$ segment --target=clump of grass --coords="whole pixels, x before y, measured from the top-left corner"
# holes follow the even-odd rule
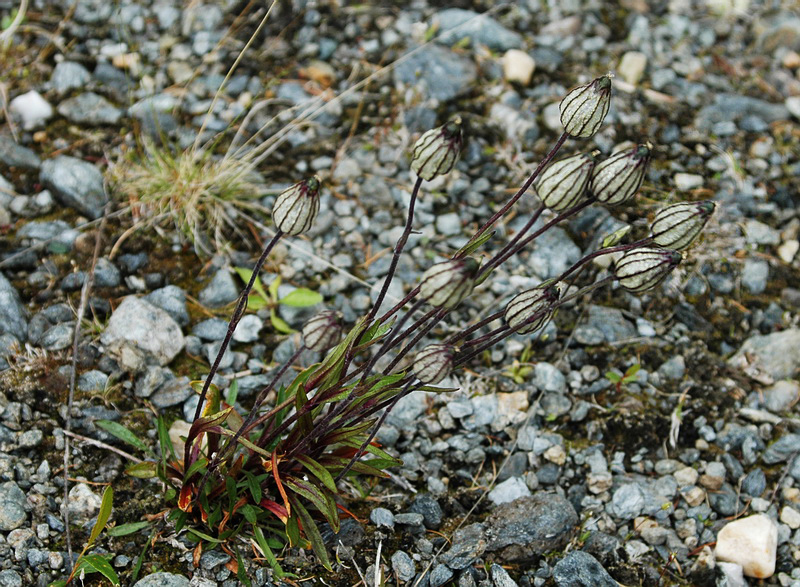
[[[172,224],[178,232],[191,241],[199,254],[209,255],[224,245],[226,231],[240,232],[242,225],[236,223],[237,212],[263,211],[259,200],[266,192],[259,175],[248,161],[214,156],[211,150],[188,149],[176,154],[168,147],[158,145],[151,141],[143,141],[141,150],[134,153],[125,161],[115,166],[111,173],[111,186],[129,200],[134,214],[146,223],[152,225]]]

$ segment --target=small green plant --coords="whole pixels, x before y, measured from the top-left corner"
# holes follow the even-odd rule
[[[257,311],[265,307],[269,309],[270,315],[270,322],[277,332],[284,334],[290,334],[295,331],[278,315],[277,310],[279,305],[301,308],[313,306],[323,301],[322,295],[307,288],[296,288],[284,297],[279,297],[278,290],[281,283],[281,277],[276,275],[265,289],[259,276],[255,276],[252,290],[247,299],[247,309]],[[234,269],[244,282],[248,283],[253,276],[253,271],[247,268],[238,267]]]
[[[245,573],[236,538],[245,534],[280,578],[285,576],[274,552],[286,545],[311,548],[325,568],[332,569],[319,525],[326,524],[337,533],[341,516],[351,515],[339,502],[340,482],[355,475],[383,478],[385,469],[401,464],[375,441],[377,431],[400,399],[417,390],[446,394],[454,389],[439,385],[452,373],[512,335],[530,335],[541,329],[560,307],[612,282],[635,294],[656,287],[682,260],[677,250],[690,245],[714,209],[710,203],[679,204],[659,210],[647,236],[625,244],[618,244],[627,234],[618,231],[601,249],[588,254],[553,279],[513,296],[506,306],[432,344],[425,340],[498,267],[553,227],[595,203],[614,205],[630,201],[641,186],[653,149],[649,143],[622,150],[599,162],[593,154],[551,162],[569,137],[589,138],[598,130],[609,107],[611,83],[608,75],[571,91],[561,103],[561,119],[566,131],[517,192],[448,258],[430,266],[403,299],[388,309],[382,307],[413,226],[415,206],[424,182],[450,172],[458,160],[463,141],[460,117],[422,135],[414,147],[410,169],[418,175],[412,190],[404,229],[396,243],[384,282],[370,310],[347,329],[336,311],[324,310],[313,317],[302,327],[302,337],[291,358],[270,370],[271,380],[257,393],[250,411],[239,413],[229,393],[226,401],[213,381],[237,325],[247,307],[269,307],[273,315],[278,304],[309,305],[318,301],[315,293],[304,289],[279,299],[277,278],[266,289],[260,281],[261,268],[277,243],[285,237],[303,234],[312,226],[319,209],[320,180],[314,177],[299,182],[278,195],[272,213],[276,231],[251,270],[237,270],[247,283],[235,307],[225,338],[200,390],[197,408],[184,444],[176,456],[162,418],[157,422],[161,455],[127,469],[133,476],[158,476],[168,487],[166,494],[174,527],[203,548],[221,548],[237,561],[240,573]],[[481,248],[496,234],[491,229],[533,185],[541,203],[523,227],[496,252],[479,257]],[[622,252],[612,271],[599,279],[577,280],[593,258]],[[321,362],[299,369],[289,385],[278,385],[306,350],[324,353]],[[533,350],[529,344],[512,376],[524,381]],[[619,377],[618,383],[634,378],[638,365]],[[548,208],[550,216],[539,229],[533,228]]]
[[[621,392],[622,386],[636,381],[636,376],[641,367],[640,363],[635,363],[628,368],[622,375],[615,371],[610,371],[606,372],[605,376],[610,382],[614,384],[618,393]]]
[[[100,509],[95,523],[85,546],[72,569],[71,573],[66,580],[61,580],[51,583],[50,587],[65,587],[73,582],[76,576],[82,583],[85,575],[99,572],[114,586],[120,586],[119,577],[111,564],[112,554],[90,553],[96,541],[107,525],[112,511],[113,499],[113,490],[110,485],[105,488],[102,498]]]
[[[505,372],[506,375],[512,379],[515,383],[520,384],[524,383],[527,378],[533,371],[533,365],[529,362],[533,353],[533,348],[532,344],[528,344],[523,350],[519,359],[515,359]]]

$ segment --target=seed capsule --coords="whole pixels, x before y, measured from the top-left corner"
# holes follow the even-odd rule
[[[315,176],[298,183],[287,189],[278,196],[273,207],[272,216],[277,228],[288,235],[299,235],[311,228],[319,210],[319,198],[320,180]]]
[[[639,145],[630,150],[622,151],[613,155],[596,166],[590,183],[589,190],[600,202],[610,205],[615,205],[623,203],[633,197],[637,192],[643,181],[646,169],[650,160],[652,147],[649,143]]]
[[[565,128],[566,133],[574,137],[588,138],[594,135],[599,129],[609,109],[610,103],[611,81],[612,75],[608,74],[594,80],[588,84],[576,87],[568,93],[560,103],[561,122]]]
[[[585,192],[595,165],[594,153],[590,154],[577,154],[560,160],[547,167],[534,187],[537,194],[544,205],[554,211],[559,212],[573,207],[578,204]]]
[[[338,312],[330,310],[324,310],[315,315],[306,322],[302,329],[302,335],[304,344],[308,349],[319,352],[325,351],[335,346],[341,341],[343,332],[342,319],[342,314]]]
[[[458,159],[463,144],[462,127],[462,119],[457,116],[444,125],[423,134],[414,146],[411,164],[411,169],[420,177],[425,180],[430,180],[439,175],[443,175],[451,171]]]
[[[504,316],[507,324],[511,330],[519,334],[529,334],[541,328],[552,313],[551,305],[559,299],[559,289],[554,285],[545,287],[539,287],[524,291],[516,296],[507,304]]]
[[[429,268],[422,276],[420,286],[420,296],[434,306],[449,309],[454,307],[470,294],[474,286],[474,279],[479,263],[473,258],[467,257],[460,259],[455,259],[436,264]]]
[[[663,247],[678,250],[684,249],[690,245],[698,235],[705,225],[715,209],[715,204],[709,200],[693,203],[679,203],[663,208],[657,213],[651,226],[651,235],[655,243]]]
[[[414,360],[413,369],[414,373],[421,382],[427,384],[434,384],[438,383],[448,376],[452,372],[454,350],[452,346],[444,344],[433,344],[425,347],[417,353]]]
[[[639,293],[651,289],[660,283],[682,260],[681,254],[674,250],[655,248],[639,248],[628,252],[618,261],[614,270],[614,274],[620,285],[625,289],[633,293]]]

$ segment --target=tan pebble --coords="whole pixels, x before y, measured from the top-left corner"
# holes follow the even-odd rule
[[[704,474],[700,476],[699,481],[700,485],[710,490],[715,491],[719,489],[723,485],[724,479],[720,477]]]
[[[638,84],[641,80],[644,74],[647,64],[647,56],[643,53],[636,51],[629,51],[624,54],[621,59],[617,69],[621,78],[632,85]]]
[[[307,67],[301,70],[301,74],[307,78],[315,81],[326,88],[331,86],[336,80],[336,73],[333,67],[329,64],[323,61],[315,60],[310,63]]]
[[[694,486],[680,493],[684,499],[690,507],[694,507],[700,505],[705,499],[706,495],[705,491],[701,487]]]
[[[791,263],[800,248],[800,242],[796,240],[787,240],[778,247],[777,251],[780,258],[786,263]]]
[[[793,530],[800,528],[800,512],[789,506],[785,506],[782,510],[780,516],[780,520],[788,526]]]
[[[800,54],[794,51],[788,51],[784,56],[782,62],[783,66],[790,69],[795,69],[800,67]]]
[[[516,82],[525,85],[529,84],[535,69],[535,61],[529,54],[523,51],[515,49],[511,49],[505,53],[502,59],[502,64],[505,80],[511,82]]]

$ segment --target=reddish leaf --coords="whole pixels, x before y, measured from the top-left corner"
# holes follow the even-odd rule
[[[285,507],[272,500],[265,498],[260,501],[259,505],[270,511],[280,519],[282,523],[286,524],[289,517],[289,515]]]
[[[291,506],[289,502],[288,497],[281,481],[278,470],[278,464],[276,451],[273,451],[271,457],[272,473],[276,483],[279,492],[284,502],[285,507],[288,515],[291,516]]]
[[[178,507],[183,511],[188,513],[192,511],[192,507],[193,487],[190,485],[184,485],[181,489],[178,501]]]

